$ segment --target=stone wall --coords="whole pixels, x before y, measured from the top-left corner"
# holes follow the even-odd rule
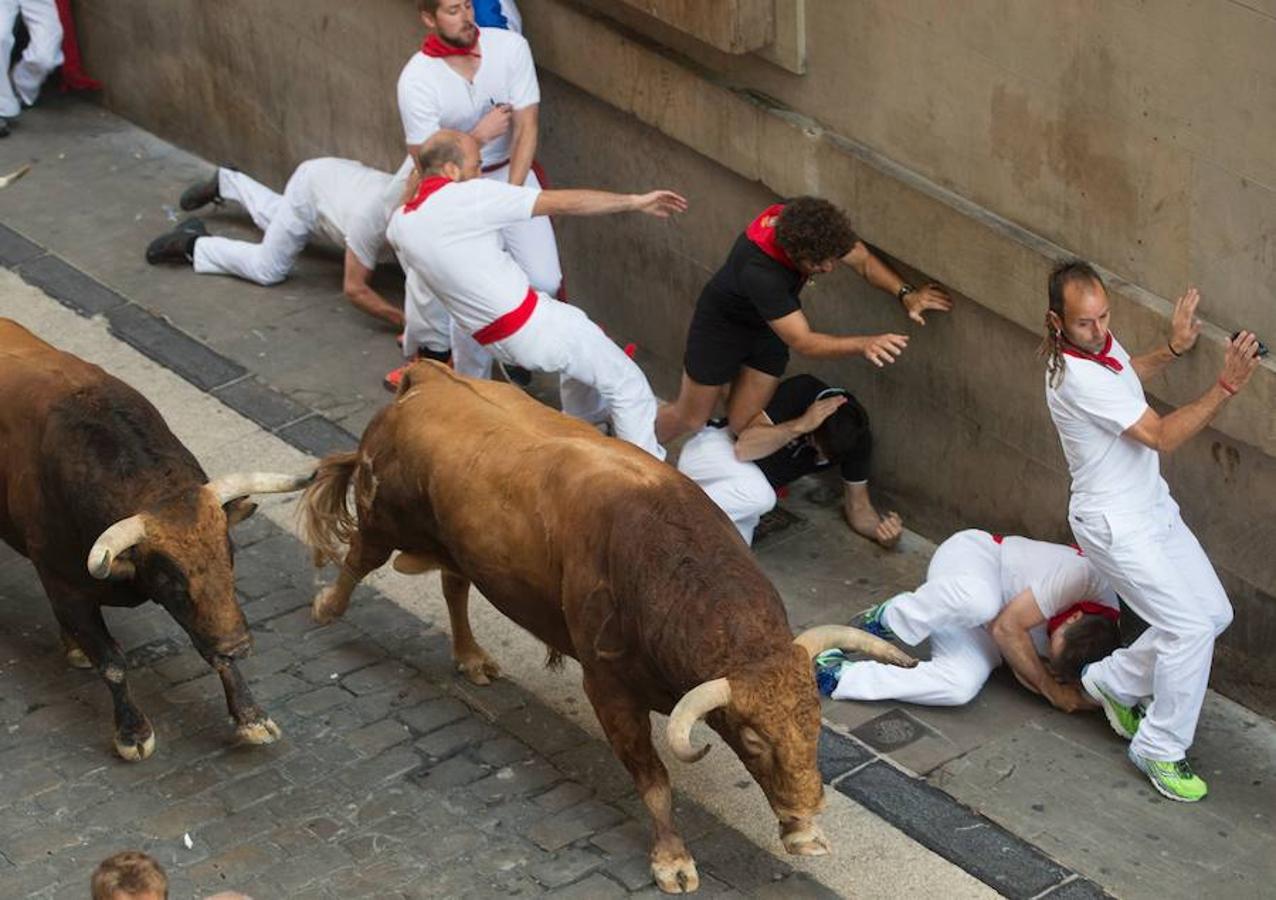
[[[641,343],[654,384],[666,396],[676,389],[685,327],[697,293],[744,223],[778,195],[819,192],[847,207],[861,233],[917,278],[937,277],[959,293],[959,311],[911,327],[892,301],[840,272],[807,289],[806,308],[818,328],[854,332],[908,330],[913,340],[901,362],[881,372],[855,360],[804,367],[856,390],[873,416],[878,442],[874,482],[912,525],[935,540],[969,524],[1065,538],[1066,470],[1044,404],[1036,345],[1047,270],[1069,252],[1087,256],[1111,272],[1116,330],[1133,349],[1162,339],[1171,298],[1189,282],[1202,287],[1207,330],[1198,350],[1150,387],[1155,403],[1178,404],[1199,394],[1215,375],[1225,335],[1241,324],[1276,338],[1275,162],[1276,102],[1276,13],[1229,2],[1112,4],[981,0],[956,7],[938,0],[776,0],[805,12],[805,76],[751,54],[728,55],[642,13],[626,0],[521,0],[542,75],[542,158],[557,183],[633,190],[667,185],[687,192],[693,209],[675,223],[633,217],[558,223],[569,292],[616,336]],[[108,85],[107,104],[167,138],[281,181],[298,160],[319,155],[348,155],[390,167],[401,153],[393,82],[421,35],[409,0],[279,0],[268,5],[239,0],[116,0],[109,6],[77,4],[88,65]],[[1276,706],[1276,556],[1266,550],[1276,542],[1276,370],[1269,363],[1211,429],[1164,463],[1171,486],[1229,588],[1238,616],[1220,646],[1219,685],[1250,705]]]

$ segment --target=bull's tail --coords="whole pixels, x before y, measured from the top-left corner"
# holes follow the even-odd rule
[[[350,485],[359,463],[359,451],[329,454],[320,462],[313,480],[302,496],[300,506],[301,527],[304,539],[315,551],[317,564],[327,561],[340,563],[344,555],[342,547],[348,545],[357,528],[357,514],[350,506],[348,497]]]

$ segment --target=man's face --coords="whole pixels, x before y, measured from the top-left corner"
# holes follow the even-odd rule
[[[437,32],[440,39],[446,43],[459,47],[471,47],[480,35],[475,21],[472,3],[468,0],[442,0],[434,14],[422,12],[422,19],[427,28]]]
[[[1074,345],[1092,354],[1102,351],[1109,333],[1110,308],[1105,289],[1098,282],[1082,280],[1068,283],[1064,289],[1063,315],[1061,325],[1065,337]]]
[[[797,264],[801,273],[808,277],[820,274],[827,274],[832,272],[838,262],[838,258],[834,258],[818,263],[811,263],[804,260],[799,260]]]

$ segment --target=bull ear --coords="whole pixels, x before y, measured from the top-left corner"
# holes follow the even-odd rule
[[[768,751],[769,747],[767,743],[763,739],[753,728],[747,725],[744,725],[739,728],[738,734],[744,749],[752,756],[762,756]]]
[[[233,527],[252,516],[258,508],[256,504],[244,498],[239,498],[228,502],[223,506],[227,519],[229,527]]]

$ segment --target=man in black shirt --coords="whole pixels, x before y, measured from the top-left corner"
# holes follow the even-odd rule
[[[760,517],[776,504],[776,490],[804,476],[837,465],[843,480],[843,513],[848,524],[855,532],[888,548],[898,543],[903,523],[895,512],[882,517],[871,503],[867,486],[872,440],[867,413],[857,401],[841,388],[831,388],[812,375],[798,375],[781,382],[767,407],[733,440],[728,428],[709,425],[685,444],[678,461],[679,470],[698,483],[732,520],[748,544]]]
[[[786,368],[790,350],[816,359],[860,354],[879,367],[894,361],[908,343],[906,335],[838,336],[813,332],[802,310],[798,294],[812,275],[831,272],[839,262],[851,267],[871,284],[898,297],[912,319],[922,325],[925,310],[950,310],[952,303],[944,288],[931,284],[916,290],[860,242],[843,213],[828,201],[813,197],[800,197],[766,209],[736,241],[724,266],[709,280],[698,300],[688,334],[681,391],[678,400],[661,408],[657,418],[657,434],[662,443],[703,427],[725,391],[729,429],[738,434],[767,404]]]

